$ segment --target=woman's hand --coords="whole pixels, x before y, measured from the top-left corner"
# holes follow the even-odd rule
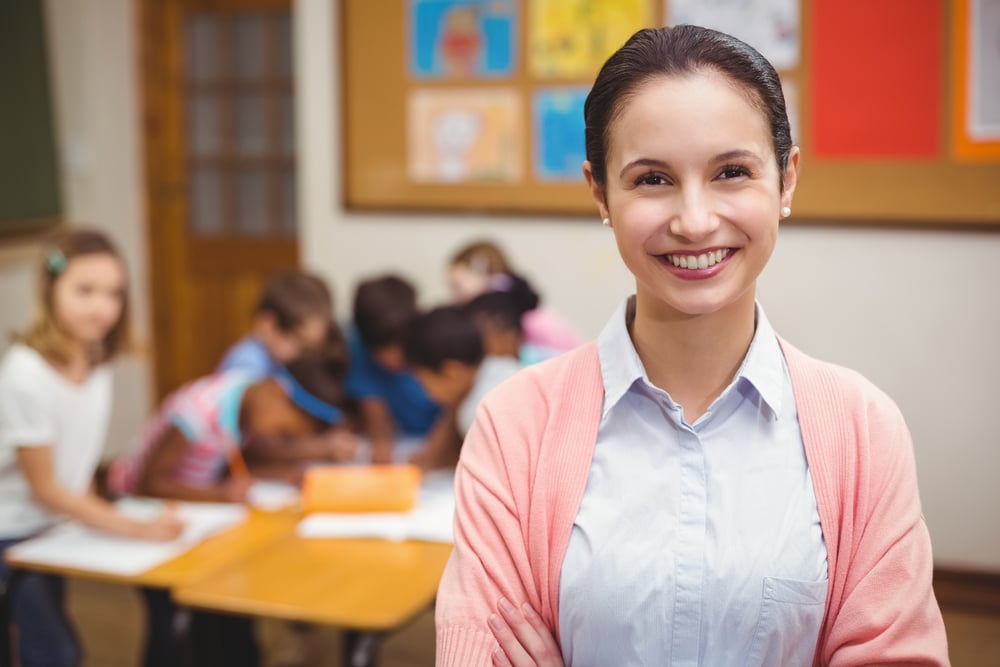
[[[500,647],[492,656],[493,664],[497,667],[564,667],[561,652],[551,632],[540,617],[528,603],[524,603],[518,611],[508,600],[501,598],[497,606],[499,614],[492,614],[487,622]]]

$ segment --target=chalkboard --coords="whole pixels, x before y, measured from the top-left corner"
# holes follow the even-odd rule
[[[12,233],[42,228],[57,223],[61,210],[60,193],[42,0],[3,0],[0,4],[0,103],[0,233]]]

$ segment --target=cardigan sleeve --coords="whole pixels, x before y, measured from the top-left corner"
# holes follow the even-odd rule
[[[872,387],[876,394],[868,396],[865,406],[855,418],[859,460],[868,459],[866,464],[858,466],[853,489],[848,489],[844,512],[851,513],[853,539],[841,543],[836,575],[844,577],[839,600],[834,602],[820,656],[822,665],[845,667],[877,664],[920,665],[949,665],[944,623],[932,589],[932,556],[930,538],[920,506],[912,439],[897,406],[886,396]]]
[[[486,667],[492,665],[491,654],[498,645],[488,627],[487,621],[501,595],[517,605],[529,600],[537,610],[539,600],[529,561],[526,535],[518,512],[526,503],[529,455],[523,443],[510,442],[520,428],[498,432],[498,422],[510,423],[514,415],[505,413],[500,407],[500,418],[488,401],[481,405],[474,423],[465,441],[456,474],[455,546],[440,583],[436,605],[437,665],[441,667]],[[513,480],[519,480],[523,487],[515,489]]]

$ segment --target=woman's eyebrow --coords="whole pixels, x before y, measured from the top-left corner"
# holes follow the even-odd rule
[[[657,168],[665,170],[669,170],[669,164],[661,160],[650,158],[640,158],[630,162],[623,166],[619,176],[620,178],[624,176],[626,172],[638,166],[651,167]]]
[[[754,152],[746,149],[737,149],[718,154],[713,158],[713,162],[723,162],[744,159],[758,162],[762,162],[762,158]]]

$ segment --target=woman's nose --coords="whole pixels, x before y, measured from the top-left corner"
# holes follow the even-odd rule
[[[719,226],[718,216],[714,214],[709,200],[702,191],[690,191],[683,194],[680,208],[674,213],[669,225],[670,232],[674,235],[692,242],[697,242],[704,239],[713,233]]]

